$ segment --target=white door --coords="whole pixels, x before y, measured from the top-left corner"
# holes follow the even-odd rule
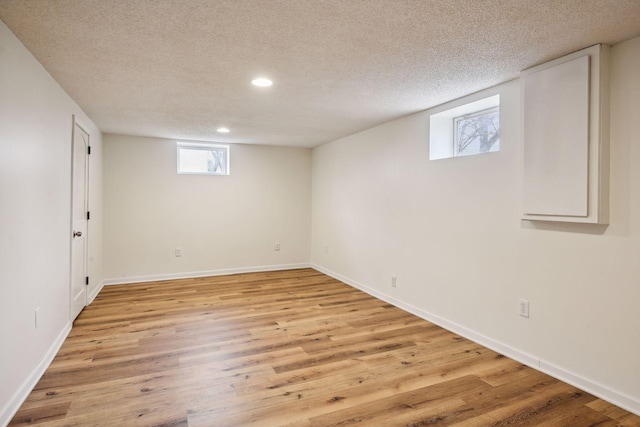
[[[87,262],[88,238],[87,234],[88,228],[88,202],[87,197],[89,134],[74,121],[72,148],[73,157],[72,162],[72,225],[71,248],[71,310],[70,317],[73,322],[85,306],[87,301]]]

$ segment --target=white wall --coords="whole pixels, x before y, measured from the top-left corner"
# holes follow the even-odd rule
[[[521,161],[519,81],[510,82],[494,89],[501,94],[501,147],[498,153],[432,161],[428,161],[428,111],[412,115],[314,149],[312,171],[312,260],[320,269],[530,363],[640,413],[640,342],[638,338],[640,287],[640,155],[640,37],[612,48],[611,149],[611,224],[607,226],[521,222]],[[517,316],[518,298],[530,299],[531,319]],[[397,276],[397,288],[391,288],[391,275]]]
[[[70,311],[71,165],[72,115],[76,115],[89,130],[95,154],[91,156],[90,209],[96,213],[89,228],[91,291],[95,292],[102,280],[101,172],[101,134],[91,121],[14,36],[6,26],[0,22],[0,345],[0,426],[8,421],[44,370],[70,328],[69,315]],[[36,307],[40,307],[40,328],[35,328],[34,315]]]
[[[105,274],[108,283],[208,274],[259,268],[276,268],[308,263],[310,257],[311,149],[246,145],[232,145],[230,149],[230,176],[178,175],[176,171],[176,140],[114,135],[105,135]],[[180,258],[174,256],[175,247],[181,247],[183,254]],[[274,251],[274,242],[281,242],[281,251]]]

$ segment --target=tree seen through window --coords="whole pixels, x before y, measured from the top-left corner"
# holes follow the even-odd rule
[[[482,111],[464,116],[458,117],[454,119],[454,156],[460,156],[499,151],[500,134],[499,129],[499,108],[493,108],[491,109]]]

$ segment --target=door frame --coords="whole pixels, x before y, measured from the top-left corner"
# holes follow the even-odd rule
[[[90,147],[91,139],[91,133],[87,130],[88,128],[74,113],[72,119],[71,148],[71,162],[70,175],[71,179],[70,192],[70,207],[69,252],[70,256],[69,263],[69,314],[71,323],[75,320],[73,305],[73,241],[74,219],[73,214],[74,172],[74,157],[75,153],[74,146],[76,134],[76,126],[82,130],[87,136],[87,147]],[[85,181],[84,196],[86,212],[89,212],[90,157],[89,152],[85,150]],[[88,276],[89,266],[88,262],[89,258],[89,220],[85,218],[87,225],[85,233],[85,247],[83,257],[85,276]],[[87,307],[88,297],[88,285],[85,289],[85,296],[84,307]]]

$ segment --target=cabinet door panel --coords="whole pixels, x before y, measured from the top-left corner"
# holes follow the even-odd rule
[[[589,98],[590,92],[589,55],[523,76],[524,118],[524,214],[584,217],[588,216],[589,128]]]

